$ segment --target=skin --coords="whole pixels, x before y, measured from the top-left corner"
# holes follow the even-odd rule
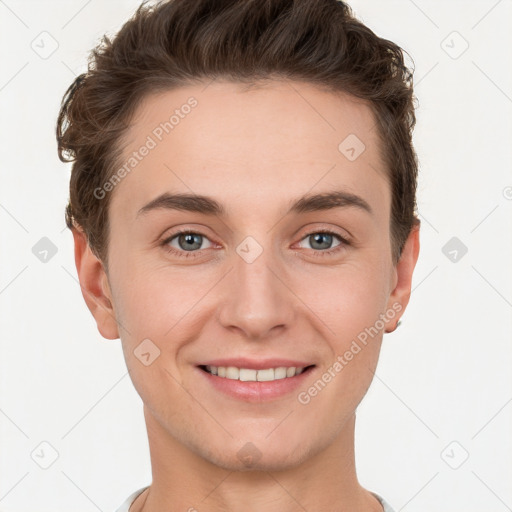
[[[125,138],[124,157],[139,148],[155,128],[193,95],[199,103],[111,192],[108,269],[92,253],[82,232],[74,230],[76,264],[84,298],[104,338],[120,339],[132,381],[143,401],[151,455],[153,483],[135,502],[130,511],[180,510],[294,512],[298,510],[350,512],[383,511],[376,498],[357,482],[354,457],[355,410],[367,391],[376,368],[384,330],[393,331],[410,298],[412,273],[419,253],[419,228],[412,229],[397,265],[392,262],[389,224],[391,195],[372,112],[367,104],[349,95],[334,95],[306,83],[275,81],[247,91],[237,84],[217,80],[209,85],[201,84],[148,96],[139,107]],[[297,358],[317,365],[299,391],[307,390],[350,346],[353,340],[397,303],[401,309],[307,405],[299,403],[296,391],[273,401],[247,402],[230,398],[211,388],[204,378],[198,378],[196,364],[209,359],[232,356]],[[193,193],[213,197],[227,209],[225,217],[161,208],[137,216],[138,210],[163,192]],[[354,206],[297,214],[286,214],[291,201],[305,194],[342,190],[358,195],[370,205],[372,214]],[[194,257],[183,258],[168,252],[162,242],[183,227],[202,235],[192,252],[176,237],[166,245]],[[327,256],[310,235],[324,233],[326,228],[351,241]],[[337,148],[349,134],[356,134],[367,148],[355,161],[349,161]],[[159,356],[147,367],[133,353],[143,339],[150,339],[161,351]],[[235,249],[248,236],[252,236],[264,250],[250,265]],[[249,441],[261,454],[249,468],[236,454]],[[336,235],[325,244],[328,250],[340,247]]]

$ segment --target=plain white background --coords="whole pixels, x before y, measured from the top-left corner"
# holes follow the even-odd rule
[[[505,512],[512,509],[512,447],[511,330],[512,94],[512,1],[506,0],[443,1],[439,0],[349,1],[358,16],[379,35],[397,42],[413,56],[418,104],[415,143],[420,161],[418,204],[422,222],[421,249],[411,302],[397,332],[385,336],[375,381],[358,410],[356,437],[357,470],[362,485],[384,496],[397,511]],[[67,86],[86,68],[87,54],[105,32],[112,36],[136,9],[138,0],[102,1],[98,0],[36,1],[0,0],[0,170],[0,328],[0,510],[15,512],[42,511],[107,512],[115,510],[130,493],[152,481],[141,401],[128,378],[119,340],[107,341],[99,335],[76,282],[71,235],[64,222],[70,166],[58,161],[54,131],[60,101]],[[51,240],[56,252],[44,263],[34,254],[43,236]]]

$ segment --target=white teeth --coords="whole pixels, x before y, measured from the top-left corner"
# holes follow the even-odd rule
[[[243,368],[214,366],[206,365],[206,370],[210,373],[217,376],[233,380],[248,381],[254,381],[265,382],[289,378],[302,373],[305,367],[283,367],[271,368],[259,370]]]
[[[270,368],[269,369],[265,369],[257,371],[257,380],[261,382],[269,381],[273,381],[275,377],[274,376],[274,369]]]
[[[240,369],[239,372],[239,380],[242,381],[256,381],[257,379],[257,370],[251,369]]]
[[[279,367],[274,370],[275,377],[274,375],[275,380],[280,379],[286,378],[287,372],[287,371],[286,367]]]
[[[226,370],[226,378],[230,379],[237,380],[239,379],[239,375],[240,373],[238,368],[234,367],[227,367]]]
[[[295,375],[296,373],[296,367],[288,367],[286,371],[286,375],[287,377],[291,377]]]

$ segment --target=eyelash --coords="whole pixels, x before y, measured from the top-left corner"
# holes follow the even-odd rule
[[[331,235],[339,239],[340,244],[331,249],[321,250],[312,249],[314,257],[327,257],[333,255],[347,246],[351,245],[349,241],[336,232],[326,229],[309,232],[303,236],[300,241],[314,234],[326,234]],[[189,230],[180,230],[163,240],[161,244],[165,249],[168,252],[178,257],[185,258],[194,258],[199,256],[196,254],[202,250],[192,251],[177,250],[169,246],[170,242],[180,235],[193,234],[199,235],[205,238],[209,238],[207,236],[197,231]]]

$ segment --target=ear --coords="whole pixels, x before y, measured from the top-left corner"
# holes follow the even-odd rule
[[[107,275],[102,262],[96,256],[91,249],[87,240],[85,233],[79,229],[73,227],[72,231],[74,239],[75,261],[81,289],[85,301],[96,321],[98,330],[103,337],[109,339],[115,339],[119,338],[118,328],[113,305],[112,297]]]
[[[400,257],[394,269],[395,275],[395,286],[389,297],[387,306],[388,310],[396,311],[397,313],[393,318],[386,321],[386,332],[393,332],[397,327],[397,325],[407,306],[410,298],[413,272],[418,258],[420,245],[419,236],[420,222],[418,220],[411,230],[405,243]]]

